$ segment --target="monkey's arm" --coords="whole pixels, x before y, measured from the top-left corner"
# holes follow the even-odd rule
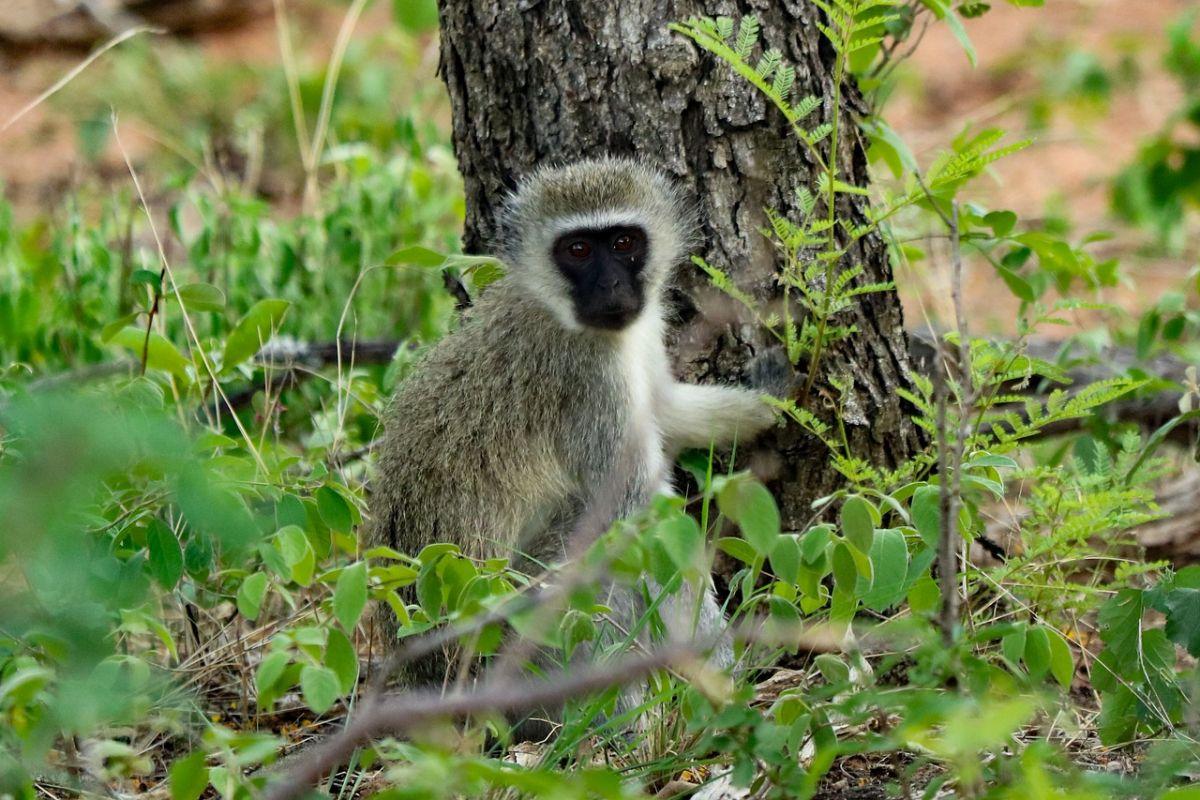
[[[665,438],[668,452],[691,447],[703,448],[713,444],[719,447],[727,446],[735,440],[744,441],[751,439],[775,422],[775,415],[758,391],[732,387],[672,383],[666,391],[658,422]]]

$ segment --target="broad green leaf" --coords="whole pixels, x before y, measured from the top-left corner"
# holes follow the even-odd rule
[[[335,628],[329,628],[324,663],[337,677],[341,694],[349,695],[356,686],[359,672],[359,664],[356,652],[349,638],[341,631]]]
[[[754,564],[758,557],[754,549],[748,542],[743,539],[734,537],[721,537],[716,540],[716,545],[717,549],[733,557],[746,564]]]
[[[1011,233],[1015,226],[1018,218],[1014,212],[1006,210],[994,211],[984,215],[983,222],[990,227],[996,237],[1004,237]]]
[[[225,306],[225,298],[223,293],[215,286],[205,283],[192,283],[179,287],[178,292],[179,296],[187,310],[203,312],[207,311],[216,312],[222,311]]]
[[[804,563],[812,565],[822,558],[832,537],[833,527],[828,524],[820,524],[809,529],[803,536],[801,543],[801,555]]]
[[[937,584],[930,576],[926,575],[918,579],[908,591],[907,598],[909,606],[914,613],[929,614],[938,610],[940,603],[940,592]]]
[[[1058,683],[1065,689],[1069,689],[1074,675],[1075,665],[1073,654],[1070,645],[1060,632],[1055,629],[1047,627],[1045,629],[1048,637],[1049,645],[1050,672]]]
[[[300,684],[303,697],[306,704],[312,711],[319,715],[330,709],[340,694],[340,687],[338,677],[327,667],[309,664],[304,666],[300,675]]]
[[[386,263],[391,266],[402,265],[429,267],[441,267],[447,260],[448,256],[423,246],[407,246],[394,252],[387,258]]]
[[[1037,300],[1038,293],[1030,282],[1016,272],[1001,265],[996,265],[995,270],[1010,291],[1019,299],[1025,302],[1031,303]]]
[[[264,573],[259,572],[247,576],[243,581],[237,592],[237,607],[242,616],[252,621],[257,619],[268,588],[268,576]]]
[[[770,560],[772,572],[781,580],[789,584],[795,584],[798,580],[800,563],[801,559],[799,542],[796,536],[791,534],[779,536],[770,556]]]
[[[328,527],[339,532],[348,533],[353,530],[353,515],[348,503],[340,492],[328,486],[322,486],[317,491],[315,495],[317,502],[319,515]]]
[[[254,304],[237,324],[226,339],[222,359],[222,372],[227,372],[255,355],[272,336],[290,306],[288,301],[280,299],[263,299]]]
[[[169,770],[169,785],[172,800],[198,800],[208,784],[209,780],[208,770],[205,765],[205,755],[203,751],[198,750],[175,762]]]
[[[153,519],[147,529],[148,560],[147,565],[149,570],[158,583],[168,590],[174,589],[183,574],[183,552],[178,539],[172,530],[159,520]]]
[[[303,560],[311,547],[308,538],[300,527],[295,525],[287,525],[279,530],[275,536],[274,543],[287,565],[291,567]]]
[[[835,686],[849,682],[851,673],[849,667],[842,658],[831,653],[823,653],[816,656],[813,660],[827,683]]]
[[[261,661],[255,675],[255,688],[261,704],[262,698],[268,696],[281,678],[290,662],[291,658],[288,652],[280,650],[275,650],[268,653]]]
[[[443,602],[443,591],[441,579],[437,570],[437,561],[423,562],[416,584],[418,602],[431,620],[437,619],[440,615]]]
[[[112,341],[113,337],[125,328],[132,326],[141,312],[131,312],[105,325],[101,330],[100,338],[102,342],[106,344]]]
[[[738,525],[743,535],[759,555],[764,557],[770,554],[780,533],[780,517],[774,498],[762,484],[747,477],[739,477],[726,482],[717,495],[720,511]]]
[[[1141,621],[1144,610],[1144,592],[1138,589],[1127,588],[1120,590],[1101,607],[1098,616],[1101,639],[1107,644],[1111,660],[1110,665],[1120,677],[1135,678],[1140,674],[1139,661],[1142,649],[1141,642]]]
[[[833,552],[833,573],[836,587],[841,591],[853,596],[859,575],[858,568],[850,546],[845,542],[839,541],[835,546]]]
[[[878,611],[882,611],[892,607],[903,599],[906,592],[906,582],[908,567],[908,553],[904,536],[900,531],[892,529],[882,529],[875,532],[875,536],[869,555],[873,570],[873,582],[869,591],[863,595],[862,602],[868,608]]]
[[[1027,669],[1033,679],[1038,680],[1042,679],[1050,669],[1051,661],[1051,647],[1048,634],[1042,626],[1033,626],[1027,630],[1023,659]]]
[[[683,513],[673,514],[658,526],[656,533],[657,540],[678,571],[695,571],[700,559],[704,552],[704,540],[698,524],[691,516]]]
[[[148,368],[167,372],[183,380],[189,380],[188,371],[191,362],[182,355],[175,345],[156,332],[151,332],[147,344],[146,331],[132,327],[127,327],[117,333],[111,338],[110,342],[125,348],[132,352],[136,359],[141,360],[144,351],[146,355],[146,364]]]
[[[863,497],[856,495],[852,495],[845,500],[841,510],[841,522],[842,532],[846,539],[862,553],[868,553],[871,549],[878,514],[871,503]]]
[[[1027,627],[1026,623],[1020,623],[1012,632],[1004,636],[1001,641],[1001,648],[1005,658],[1015,666],[1020,666],[1023,662],[1026,643]]]
[[[365,562],[359,561],[342,570],[337,580],[332,602],[334,615],[347,633],[353,632],[365,607],[368,593],[367,566]]]
[[[1111,690],[1101,694],[1101,709],[1096,728],[1102,743],[1108,746],[1114,746],[1132,741],[1138,720],[1137,710],[1138,702],[1132,691],[1123,684],[1118,684]]]
[[[919,488],[914,492],[911,504],[911,514],[913,522],[921,538],[929,547],[937,548],[940,537],[940,488],[936,486],[924,486]]]
[[[1165,595],[1166,615],[1165,633],[1169,639],[1185,647],[1190,655],[1200,658],[1200,589],[1192,588],[1177,588]]]

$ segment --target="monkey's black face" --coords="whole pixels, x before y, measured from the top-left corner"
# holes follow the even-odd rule
[[[630,324],[642,310],[644,303],[643,269],[648,255],[648,243],[645,231],[638,226],[616,226],[600,229],[584,229],[567,232],[557,239],[552,247],[552,257],[557,267],[568,281],[577,320],[585,326],[607,330],[619,330]]]

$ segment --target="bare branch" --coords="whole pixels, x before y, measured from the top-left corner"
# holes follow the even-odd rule
[[[669,643],[650,655],[626,659],[614,663],[561,672],[554,679],[489,682],[475,691],[458,691],[444,696],[435,691],[413,692],[386,697],[377,702],[365,705],[341,731],[311,750],[277,783],[268,788],[266,800],[290,800],[302,796],[324,775],[345,761],[357,746],[383,735],[408,732],[416,727],[436,720],[453,719],[485,712],[508,712],[521,711],[564,702],[571,698],[632,682],[654,671],[698,656],[693,647]]]

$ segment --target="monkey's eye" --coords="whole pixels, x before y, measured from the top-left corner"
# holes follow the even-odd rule
[[[627,253],[635,249],[636,243],[633,237],[627,234],[624,234],[617,237],[613,243],[613,249],[617,252]]]
[[[591,246],[585,241],[581,240],[577,240],[570,243],[567,247],[567,251],[572,258],[581,259],[587,258],[591,254],[592,250]]]

